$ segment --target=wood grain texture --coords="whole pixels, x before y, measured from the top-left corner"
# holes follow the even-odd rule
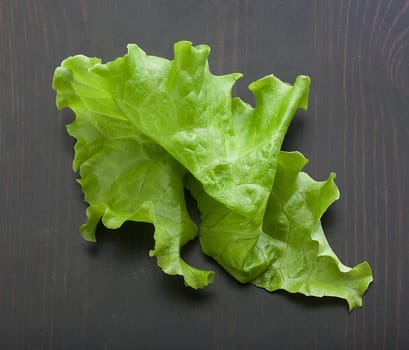
[[[0,0],[0,349],[155,349],[164,347],[186,349],[405,349],[409,348],[409,185],[409,1],[395,0],[286,1],[282,0],[175,1],[95,0]],[[239,285],[212,262],[201,255],[197,244],[190,244],[184,253],[188,261],[216,271],[216,283],[198,293],[186,288],[178,278],[165,276],[146,253],[153,245],[151,225],[128,224],[114,232],[99,228],[96,245],[86,243],[79,238],[78,229],[85,218],[82,196],[71,168],[73,140],[66,135],[64,126],[74,118],[70,111],[56,111],[51,82],[54,69],[67,56],[78,53],[110,59],[123,54],[127,42],[136,42],[151,54],[172,57],[172,43],[183,39],[212,46],[210,63],[216,73],[241,72],[245,74],[234,93],[254,102],[247,88],[248,83],[266,74],[274,73],[282,79],[292,82],[297,74],[308,74],[313,78],[309,111],[298,112],[285,143],[285,149],[300,149],[310,160],[307,170],[316,178],[325,178],[330,171],[336,171],[342,198],[326,214],[324,225],[332,248],[346,264],[353,265],[367,259],[373,268],[374,282],[364,298],[364,307],[349,314],[344,303],[334,299],[316,299],[279,292],[271,294],[254,287]]]

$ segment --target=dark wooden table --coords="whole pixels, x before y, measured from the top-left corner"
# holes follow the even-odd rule
[[[282,1],[228,1],[0,0],[0,349],[393,349],[409,349],[409,156],[409,1],[388,0],[356,1]],[[99,227],[96,245],[80,239],[78,228],[85,219],[85,205],[71,165],[74,141],[66,134],[64,126],[74,118],[69,110],[57,111],[51,84],[54,69],[66,56],[78,53],[110,59],[125,53],[127,43],[136,42],[149,53],[172,58],[172,43],[183,39],[212,46],[210,62],[215,73],[243,72],[245,76],[239,83],[235,93],[252,102],[247,83],[271,72],[291,83],[297,74],[311,75],[312,83],[309,111],[297,113],[285,143],[285,149],[300,149],[310,160],[307,170],[320,180],[335,170],[342,196],[324,218],[324,226],[333,249],[346,264],[351,265],[367,260],[373,268],[374,282],[364,298],[364,307],[349,314],[345,302],[334,299],[316,299],[280,292],[270,294],[258,288],[240,285],[208,259],[202,256],[196,242],[183,253],[187,260],[216,271],[216,282],[205,290],[195,291],[184,287],[180,279],[164,275],[147,253],[153,244],[152,227],[146,224],[128,224],[115,232]]]

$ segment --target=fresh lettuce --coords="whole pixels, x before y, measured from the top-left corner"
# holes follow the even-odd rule
[[[180,248],[196,235],[196,229],[187,213],[183,193],[184,186],[190,190],[197,201],[201,214],[200,241],[203,251],[212,257],[240,282],[249,282],[270,291],[280,289],[316,296],[330,295],[346,299],[351,309],[361,305],[362,296],[372,279],[371,270],[366,262],[351,269],[342,265],[330,248],[321,229],[320,218],[327,208],[339,196],[332,175],[325,182],[316,182],[301,170],[306,161],[302,154],[279,152],[291,119],[298,108],[307,108],[310,79],[300,75],[292,86],[268,75],[249,86],[256,98],[255,108],[231,96],[231,89],[241,74],[214,76],[208,66],[209,47],[205,45],[193,46],[188,42],[177,42],[174,48],[174,59],[170,60],[148,55],[136,45],[128,45],[128,54],[104,65],[99,59],[80,55],[68,58],[56,70],[52,87],[57,91],[57,108],[70,107],[77,117],[68,128],[68,133],[77,139],[73,167],[80,170],[80,183],[89,206],[87,210],[88,221],[80,229],[85,239],[95,240],[95,228],[100,219],[108,228],[117,228],[127,220],[151,222],[155,227],[155,247],[151,254],[166,273],[183,275],[186,284],[198,289],[212,281],[213,273],[193,268],[180,258]]]

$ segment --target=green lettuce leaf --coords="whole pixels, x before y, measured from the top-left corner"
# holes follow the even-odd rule
[[[152,222],[155,226],[155,248],[151,253],[166,273],[183,275],[186,284],[196,288],[204,286],[212,280],[214,273],[195,269],[180,258],[180,248],[196,235],[196,230],[186,211],[182,186],[187,186],[197,200],[201,215],[200,241],[202,249],[241,282],[249,282],[269,290],[283,289],[315,296],[336,296],[346,299],[351,309],[361,305],[361,297],[372,279],[370,267],[365,263],[349,268],[341,264],[327,243],[320,222],[321,215],[339,194],[331,175],[325,182],[317,182],[301,171],[306,161],[300,153],[279,153],[283,140],[294,114],[298,108],[307,109],[310,78],[300,75],[292,86],[271,75],[249,85],[256,98],[256,108],[231,95],[232,87],[241,74],[213,75],[208,66],[209,47],[205,45],[192,46],[190,42],[175,43],[173,61],[148,55],[136,45],[130,44],[126,55],[106,64],[97,59],[79,55],[65,60],[55,73],[53,86],[57,93],[58,108],[69,107],[76,113],[76,120],[67,129],[77,140],[73,167],[80,170],[82,188],[89,206],[87,210],[88,222],[80,228],[85,239],[94,240],[96,226],[100,219],[107,227],[116,228],[128,220]]]
[[[87,211],[88,220],[81,228],[82,235],[86,240],[95,241],[95,228],[101,219],[106,227],[114,229],[119,227],[126,221],[152,222],[155,227],[155,246],[149,255],[156,256],[158,264],[167,274],[183,275],[186,284],[194,288],[203,287],[213,280],[213,272],[196,269],[187,264],[180,256],[181,247],[196,236],[198,230],[186,211],[182,179],[186,170],[158,145],[143,135],[125,118],[118,113],[116,103],[106,91],[110,91],[97,76],[89,73],[90,68],[100,61],[96,59],[91,59],[84,56],[78,56],[66,59],[54,74],[53,88],[57,91],[57,104],[58,108],[69,107],[76,113],[76,120],[67,127],[69,134],[77,139],[73,164],[74,170],[80,169],[80,182],[86,200],[89,204]],[[152,80],[148,83],[154,85],[159,82]]]
[[[323,232],[320,219],[330,204],[339,197],[339,192],[333,180],[335,175],[331,174],[326,181],[319,182],[312,179],[305,173],[301,171],[307,160],[298,152],[280,152],[278,159],[278,166],[274,184],[268,203],[262,227],[259,232],[259,239],[247,256],[248,263],[256,264],[258,268],[244,274],[246,266],[240,266],[243,262],[236,259],[236,250],[242,249],[242,241],[247,242],[249,232],[253,233],[257,226],[254,222],[244,221],[243,216],[216,202],[205,192],[199,182],[193,178],[189,178],[188,186],[198,203],[202,218],[200,233],[200,241],[204,252],[213,257],[237,279],[242,282],[248,282],[271,291],[283,289],[293,293],[297,292],[310,296],[335,296],[347,300],[350,310],[362,305],[362,296],[372,280],[372,274],[369,265],[365,262],[351,268],[342,264],[331,249]]]

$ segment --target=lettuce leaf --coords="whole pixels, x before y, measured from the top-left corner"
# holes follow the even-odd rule
[[[251,107],[239,98],[232,98],[231,91],[236,80],[242,76],[238,73],[216,76],[210,72],[207,60],[210,50],[206,45],[193,46],[189,41],[175,43],[173,61],[148,55],[136,45],[130,44],[126,55],[103,65],[99,59],[80,55],[68,58],[55,72],[53,86],[57,93],[57,108],[69,107],[76,113],[76,120],[68,128],[68,132],[77,139],[73,167],[80,170],[80,183],[89,206],[87,223],[80,228],[85,239],[95,240],[95,228],[100,219],[107,227],[116,228],[128,220],[152,222],[155,226],[155,248],[151,253],[166,273],[183,275],[186,285],[197,288],[207,285],[213,278],[212,272],[195,269],[181,259],[180,248],[196,235],[196,229],[187,213],[183,193],[183,185],[190,189],[197,201],[201,214],[200,243],[204,252],[212,257],[240,282],[249,282],[269,290],[283,289],[315,296],[331,295],[346,299],[351,309],[361,305],[361,298],[372,278],[369,265],[363,263],[351,269],[341,264],[327,243],[320,224],[320,217],[338,194],[332,175],[325,182],[316,182],[301,171],[306,159],[299,153],[279,153],[289,124],[298,108],[307,109],[310,78],[300,75],[292,86],[271,75],[249,85],[256,98],[256,108]]]
[[[186,284],[194,288],[204,287],[213,280],[214,273],[194,268],[187,264],[180,256],[181,247],[196,236],[197,228],[188,215],[184,201],[183,178],[185,170],[159,146],[143,135],[130,123],[117,112],[115,100],[110,97],[99,78],[87,71],[100,61],[81,56],[66,59],[55,73],[53,86],[57,93],[57,107],[62,108],[68,106],[76,113],[76,120],[67,127],[69,134],[77,139],[73,164],[74,170],[80,169],[80,183],[86,200],[89,204],[87,211],[87,221],[80,229],[82,235],[86,240],[95,241],[95,229],[101,219],[106,227],[114,229],[119,227],[126,221],[150,222],[155,226],[155,246],[149,255],[156,256],[158,264],[166,273],[182,275]]]

